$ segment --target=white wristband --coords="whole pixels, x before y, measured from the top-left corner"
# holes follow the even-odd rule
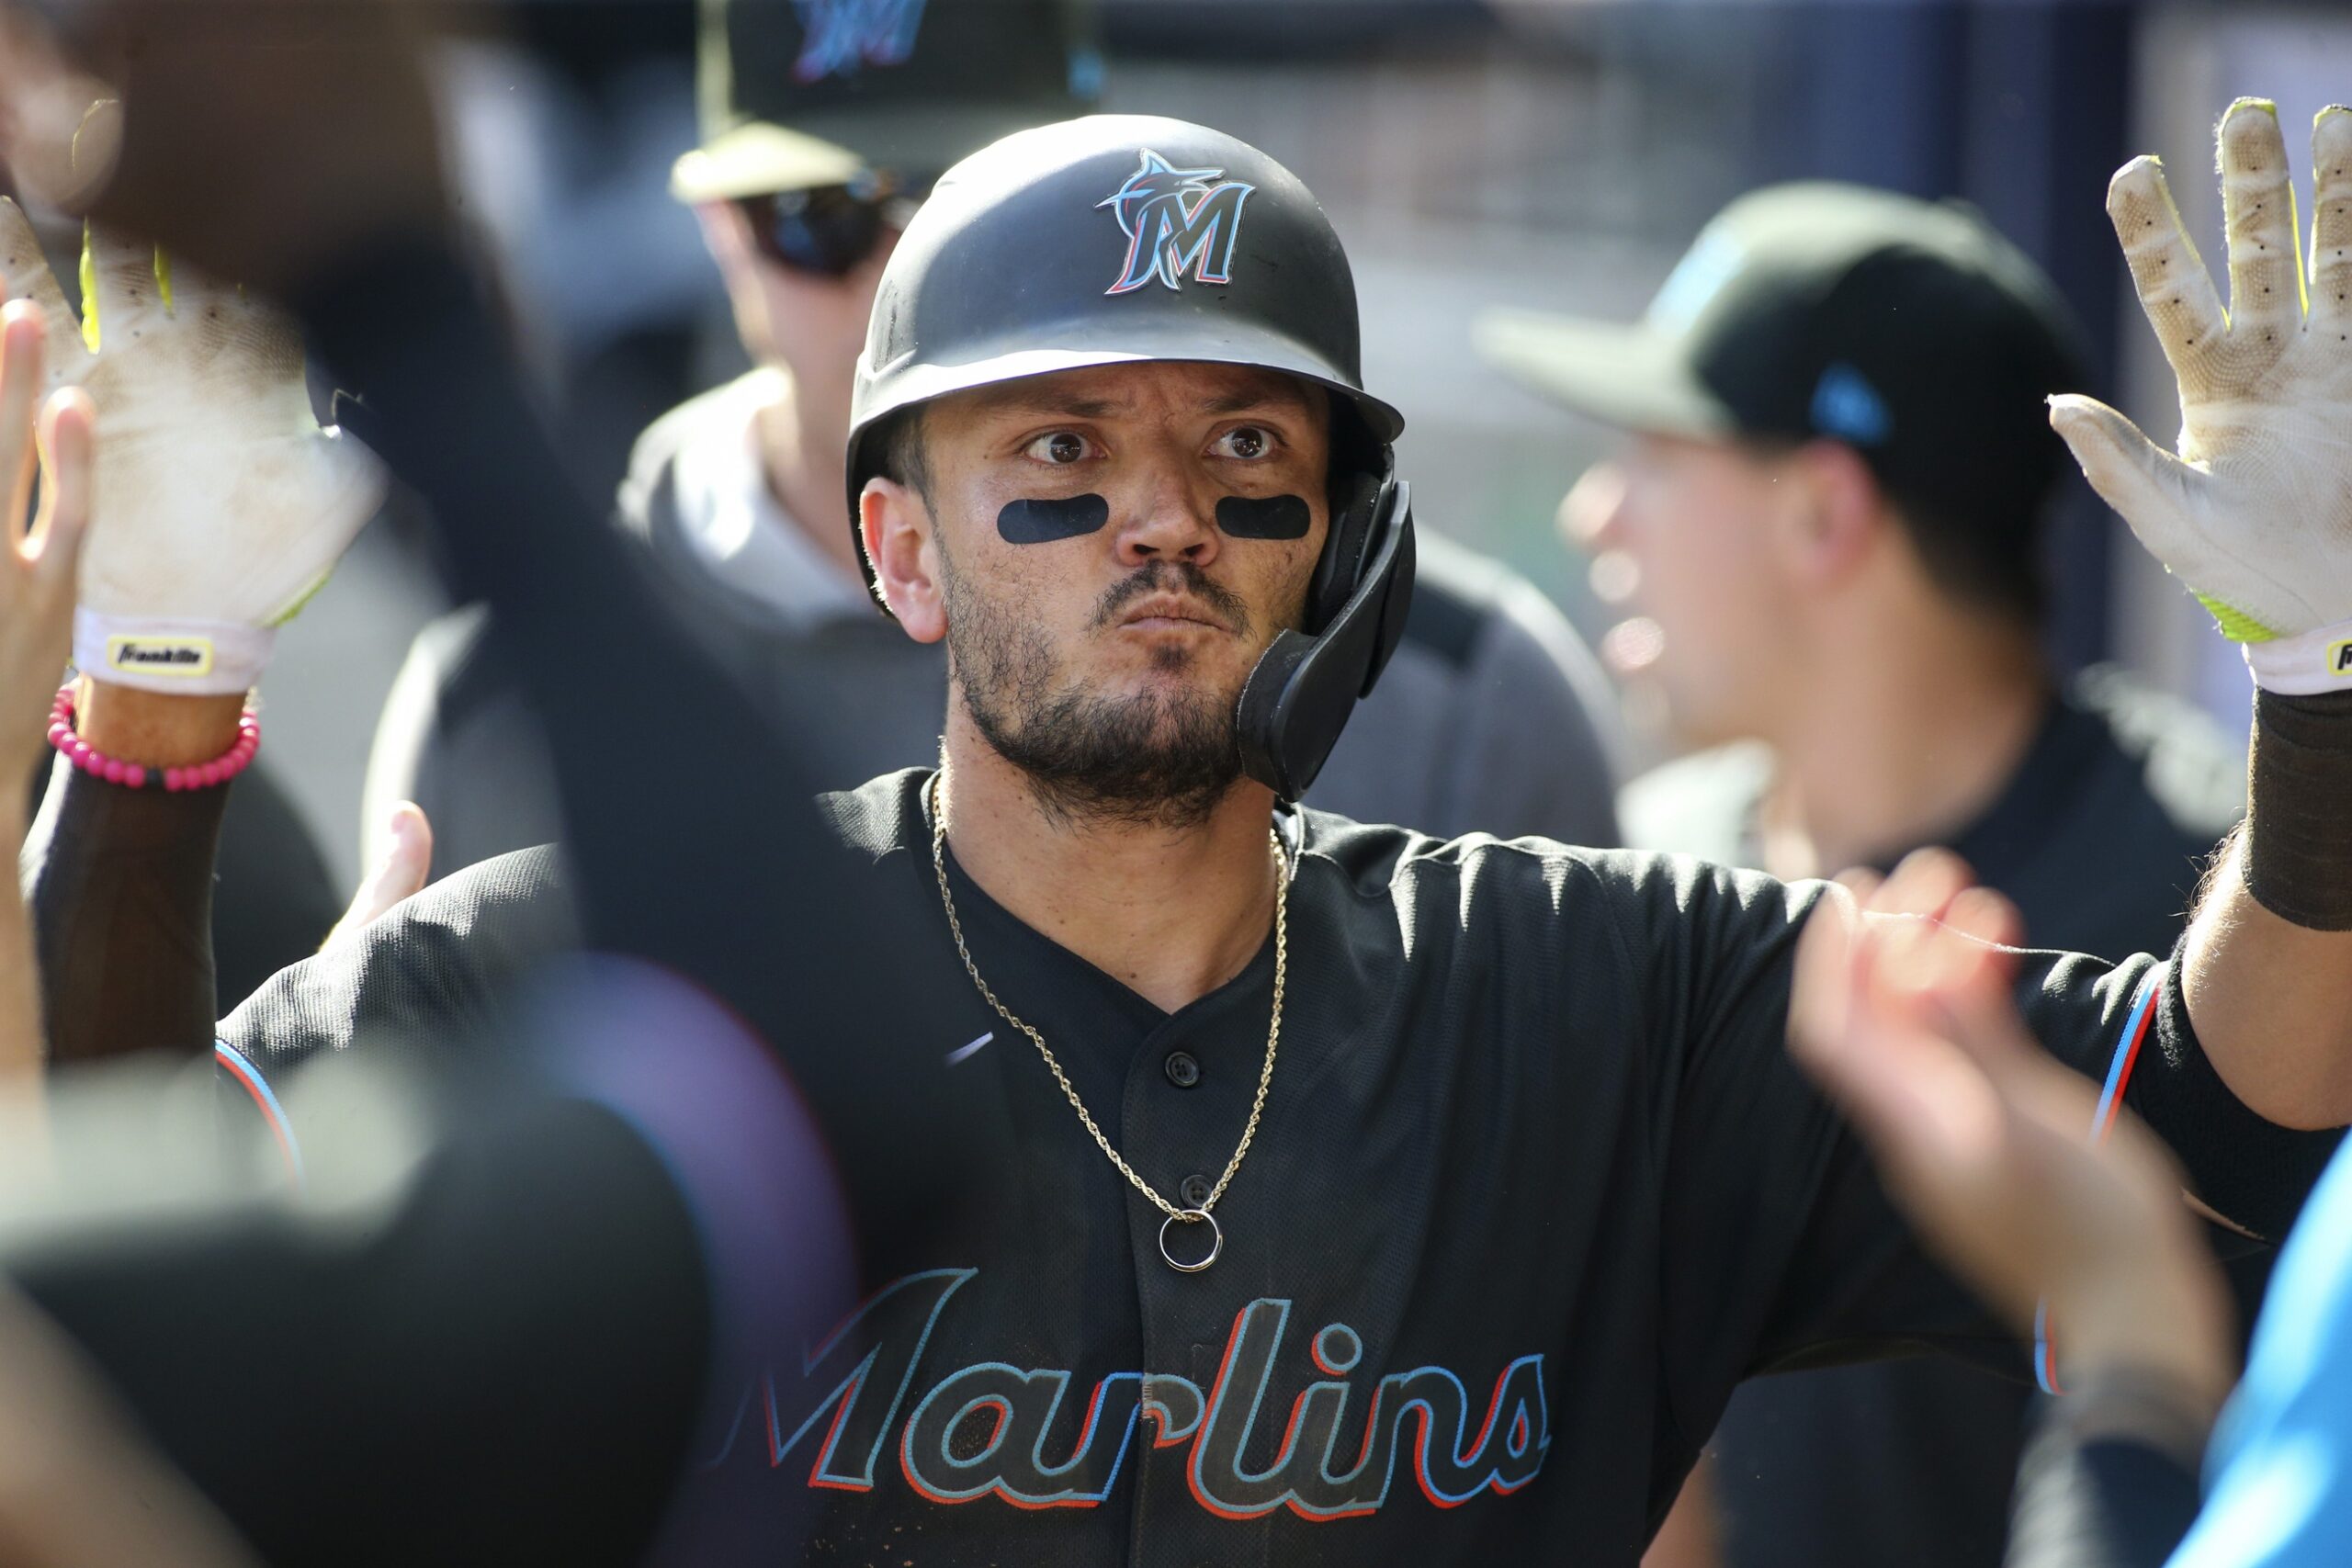
[[[2281,695],[2309,695],[2352,690],[2352,620],[2297,635],[2243,645],[2244,655],[2256,687]]]
[[[83,672],[110,682],[160,693],[187,694],[232,694],[248,692],[257,682],[274,649],[274,630],[198,620],[113,616],[78,608],[74,616],[73,662]]]

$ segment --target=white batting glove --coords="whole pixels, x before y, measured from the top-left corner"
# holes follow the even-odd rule
[[[382,498],[381,468],[360,444],[318,424],[311,411],[299,333],[288,316],[237,288],[171,266],[164,252],[94,231],[86,236],[81,267],[84,319],[67,307],[20,209],[0,198],[0,265],[12,297],[34,299],[47,321],[51,385],[80,384],[95,401],[98,436],[93,525],[82,562],[73,659],[84,671],[118,683],[187,694],[243,693],[256,682],[271,653],[275,631],[316,590]]]
[[[2257,685],[2287,694],[2352,689],[2352,110],[2334,106],[2316,117],[2312,135],[2317,207],[2308,276],[2300,256],[2295,198],[2275,105],[2242,98],[2224,115],[2218,134],[2232,297],[2225,314],[2195,246],[2185,232],[2158,160],[2141,156],[2115,175],[2107,202],[2143,305],[2178,381],[2182,422],[2177,457],[2159,449],[2120,413],[2087,397],[2053,397],[2051,418],[2093,485],[2166,569],[2190,585],[2230,638],[2244,643]]]

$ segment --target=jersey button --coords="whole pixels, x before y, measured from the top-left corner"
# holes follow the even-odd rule
[[[1200,1064],[1190,1053],[1180,1050],[1170,1054],[1164,1063],[1165,1074],[1170,1083],[1181,1089],[1188,1089],[1196,1085],[1202,1077]]]
[[[1185,1207],[1198,1209],[1208,1201],[1212,1190],[1212,1182],[1204,1175],[1196,1173],[1183,1178],[1179,1188],[1179,1194]]]

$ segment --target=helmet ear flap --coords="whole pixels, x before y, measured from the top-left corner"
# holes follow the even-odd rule
[[[1335,485],[1329,533],[1310,582],[1306,629],[1311,636],[1321,633],[1346,605],[1363,577],[1376,510],[1384,484],[1384,475],[1356,469]]]

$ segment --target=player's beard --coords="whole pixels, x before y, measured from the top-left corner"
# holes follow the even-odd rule
[[[1203,823],[1242,775],[1236,723],[1239,693],[1174,682],[1143,694],[1107,695],[1090,691],[1076,679],[1057,679],[1055,655],[1043,628],[1013,608],[989,601],[942,555],[950,658],[965,710],[989,746],[1023,773],[1041,807],[1056,818],[1183,829]],[[1238,636],[1249,635],[1248,606],[1190,563],[1157,559],[1104,593],[1090,622],[1096,628],[1111,625],[1117,611],[1145,593],[1181,587],[1224,615]],[[1179,647],[1159,653],[1163,668],[1179,669],[1192,655]]]

